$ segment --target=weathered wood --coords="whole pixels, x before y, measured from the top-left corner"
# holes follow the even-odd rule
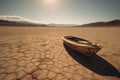
[[[98,54],[96,53],[102,48],[98,47],[100,46],[94,45],[90,42],[89,41],[84,39],[71,36],[63,36],[62,38],[64,42],[64,44],[68,46],[68,47],[81,53],[87,56],[90,56]]]

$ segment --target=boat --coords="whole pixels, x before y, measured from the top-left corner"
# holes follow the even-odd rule
[[[86,56],[92,56],[97,54],[97,53],[101,48],[101,47],[87,40],[80,38],[72,36],[63,36],[62,39],[65,45],[70,48],[81,53]]]

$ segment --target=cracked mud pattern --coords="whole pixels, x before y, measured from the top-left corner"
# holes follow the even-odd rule
[[[34,37],[26,38],[12,42],[5,43],[3,42],[0,43],[0,80],[119,80],[119,78],[115,77],[106,76],[102,76],[98,74],[97,74],[90,70],[86,68],[73,59],[66,51],[63,46],[62,41],[62,40],[57,37],[55,38],[49,37],[45,37],[37,36],[39,37]]]

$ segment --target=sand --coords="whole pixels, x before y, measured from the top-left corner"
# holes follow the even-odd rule
[[[73,28],[75,27],[0,27],[0,80],[10,80],[14,79],[27,80],[52,80],[82,80],[119,80],[120,74],[120,36],[119,38],[120,32],[120,28],[113,27],[107,28],[95,28],[89,27],[91,28],[83,28],[79,27]],[[61,37],[66,35],[70,35],[75,36],[89,40],[101,46],[102,46],[102,48],[93,59],[88,59],[84,56],[76,52],[69,51],[69,48],[66,48],[63,44]]]

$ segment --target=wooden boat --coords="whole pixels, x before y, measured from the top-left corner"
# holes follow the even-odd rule
[[[70,48],[79,52],[87,56],[92,56],[97,54],[97,52],[102,48],[98,46],[93,44],[94,43],[90,42],[87,40],[80,38],[72,36],[63,36],[62,38],[64,42],[64,44]]]

